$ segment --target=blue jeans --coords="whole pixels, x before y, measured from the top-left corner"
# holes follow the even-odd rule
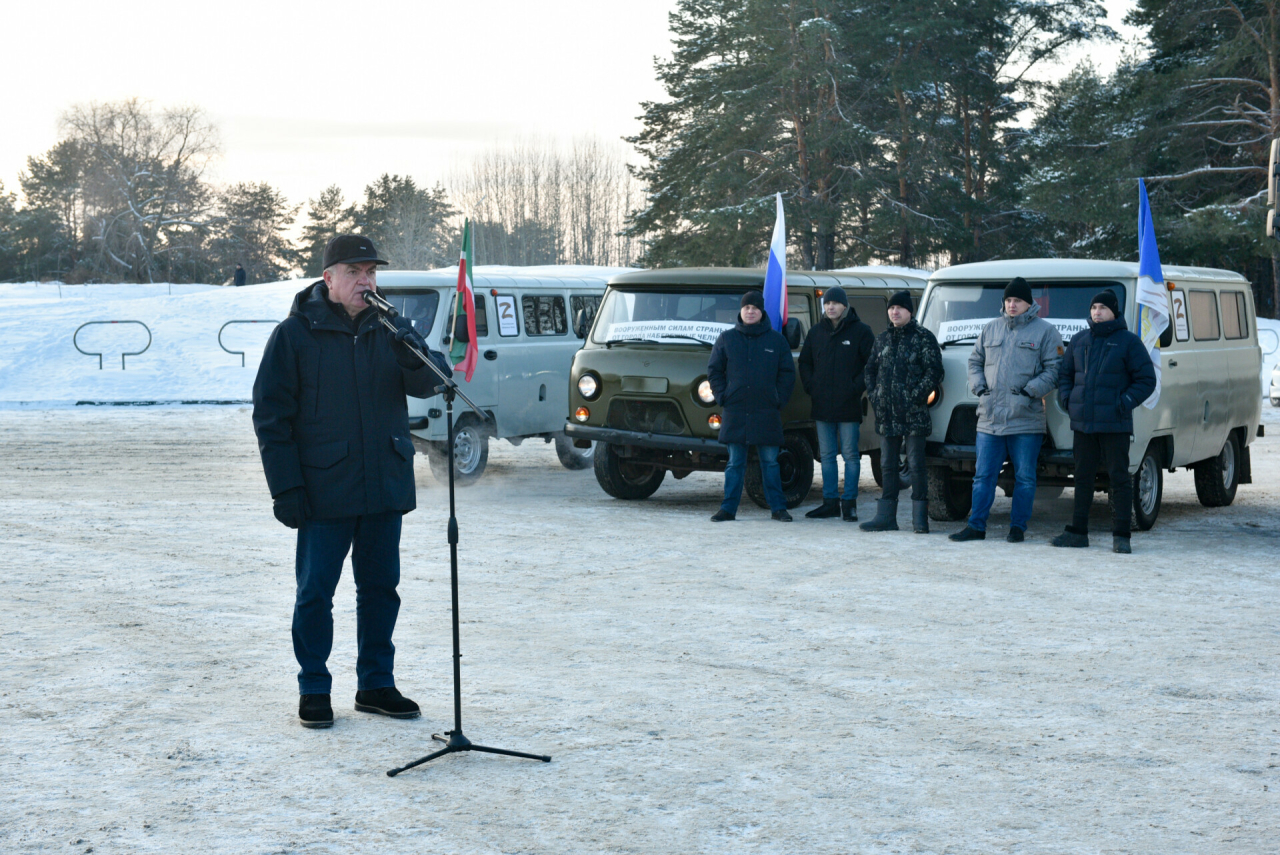
[[[851,502],[857,497],[860,474],[860,459],[859,446],[861,425],[857,422],[837,422],[815,421],[819,443],[824,500],[834,500],[838,497]],[[842,495],[838,495],[838,478],[837,453],[844,459],[844,489]]]
[[[1011,526],[1026,529],[1032,513],[1037,477],[1038,455],[1044,438],[1043,434],[1017,434],[1001,436],[977,432],[977,460],[972,492],[972,507],[968,525],[979,531],[985,531],[990,509],[994,500],[998,476],[1007,457],[1014,464],[1015,485],[1012,500]]]
[[[725,471],[724,498],[720,509],[732,514],[736,514],[743,488],[748,449],[747,444],[728,443],[729,461]],[[764,492],[771,510],[775,512],[786,509],[786,501],[781,484],[778,460],[779,446],[755,446],[760,462]]]
[[[294,650],[299,666],[299,694],[331,694],[331,677],[326,665],[333,639],[332,600],[347,553],[350,549],[356,594],[358,655],[357,664],[358,689],[362,691],[393,686],[394,646],[391,641],[400,603],[396,589],[400,576],[399,553],[402,513],[395,511],[371,515],[307,521],[298,530],[296,560],[297,589],[292,628]]]

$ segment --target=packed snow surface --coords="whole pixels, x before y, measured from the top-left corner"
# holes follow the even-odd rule
[[[944,532],[865,534],[838,519],[777,524],[747,502],[736,523],[711,524],[721,480],[708,473],[668,482],[647,502],[610,500],[588,472],[564,471],[549,445],[494,443],[485,477],[458,493],[464,730],[475,742],[553,755],[551,764],[476,754],[455,755],[389,779],[384,772],[433,751],[430,735],[452,727],[446,491],[418,458],[418,510],[405,518],[397,685],[424,706],[421,721],[393,721],[354,712],[354,593],[347,573],[336,596],[334,728],[317,732],[299,727],[291,638],[293,535],[273,520],[245,406],[11,408],[0,412],[0,845],[4,853],[601,853],[1275,853],[1280,835],[1280,575],[1275,564],[1280,526],[1280,410],[1263,411],[1272,435],[1253,444],[1254,484],[1242,486],[1232,507],[1209,511],[1196,502],[1190,473],[1168,475],[1157,528],[1135,535],[1133,556],[1110,553],[1104,497],[1095,506],[1093,547],[1060,551],[1046,545],[1069,518],[1071,493],[1039,500],[1026,543],[1004,543],[1010,501],[998,497],[987,542],[954,545]],[[877,493],[868,473],[861,482],[864,519]]]

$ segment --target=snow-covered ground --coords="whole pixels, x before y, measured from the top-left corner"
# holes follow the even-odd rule
[[[776,524],[747,504],[738,523],[712,525],[720,479],[697,473],[636,504],[608,499],[589,473],[562,470],[548,445],[495,443],[484,479],[459,493],[465,732],[476,742],[554,755],[550,764],[473,754],[454,756],[389,779],[386,770],[426,754],[452,719],[445,491],[418,460],[419,510],[406,517],[397,683],[425,709],[421,721],[397,722],[354,713],[354,592],[346,575],[336,599],[334,729],[299,728],[289,627],[293,587],[291,534],[272,519],[247,410],[244,406],[0,410],[0,852],[852,853],[1275,853],[1280,835],[1280,572],[1280,410],[1264,409],[1270,436],[1253,444],[1254,482],[1226,509],[1202,509],[1186,472],[1168,476],[1158,527],[1135,537],[1132,557],[1111,554],[1104,534],[1090,550],[1052,550],[1046,542],[1068,520],[1071,494],[1039,503],[1027,543],[950,544],[943,532],[869,535],[836,520]],[[998,498],[992,530],[1008,525],[1008,499]],[[1093,525],[1106,532],[1105,501],[1098,502]],[[864,475],[863,514],[876,490]]]

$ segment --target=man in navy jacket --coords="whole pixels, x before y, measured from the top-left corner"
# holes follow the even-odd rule
[[[1060,364],[1058,384],[1060,404],[1068,411],[1074,433],[1075,487],[1073,523],[1050,542],[1056,547],[1088,547],[1088,518],[1093,498],[1095,477],[1100,461],[1106,464],[1113,495],[1113,551],[1130,554],[1133,484],[1129,472],[1129,448],[1133,427],[1132,412],[1156,390],[1156,374],[1148,352],[1139,337],[1127,329],[1117,297],[1110,289],[1093,296],[1088,329],[1074,335]]]
[[[723,408],[719,439],[729,447],[729,460],[725,475],[724,497],[720,510],[710,518],[717,523],[735,519],[743,485],[748,446],[755,445],[761,466],[764,489],[774,520],[789,522],[792,518],[787,510],[777,458],[784,439],[781,409],[788,402],[795,383],[795,368],[790,348],[785,338],[771,326],[760,291],[749,291],[741,298],[739,319],[735,327],[720,334],[709,357],[708,379],[716,400]]]
[[[439,380],[405,345],[412,344],[427,354],[449,376],[452,372],[442,354],[431,352],[406,319],[397,318],[398,333],[390,334],[363,300],[363,292],[376,289],[376,267],[383,263],[369,237],[340,234],[325,249],[323,278],[297,294],[288,318],[275,329],[266,346],[255,384],[253,421],[277,520],[298,531],[296,558],[297,591],[293,620],[293,645],[299,665],[300,721],[306,728],[332,725],[331,678],[326,663],[333,642],[332,600],[345,557],[350,550],[357,595],[358,648],[356,710],[401,718],[417,717],[419,706],[396,691],[393,674],[394,648],[391,640],[398,613],[399,549],[402,516],[417,505],[406,396],[429,397]]]

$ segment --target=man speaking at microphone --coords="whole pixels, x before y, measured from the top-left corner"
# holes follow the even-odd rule
[[[392,636],[398,613],[399,549],[402,515],[416,508],[413,454],[405,395],[423,398],[432,395],[440,379],[407,347],[413,344],[449,376],[453,373],[443,355],[430,351],[405,317],[395,318],[396,334],[384,328],[362,295],[376,288],[376,268],[384,264],[368,236],[342,234],[328,241],[323,258],[323,278],[297,294],[287,319],[278,325],[268,341],[253,389],[253,420],[276,519],[297,531],[296,564],[297,591],[292,626],[294,652],[299,663],[300,721],[305,728],[332,726],[331,676],[326,666],[333,638],[332,601],[345,557],[351,551],[357,604],[357,710],[398,718],[418,717],[419,706],[395,689]]]

